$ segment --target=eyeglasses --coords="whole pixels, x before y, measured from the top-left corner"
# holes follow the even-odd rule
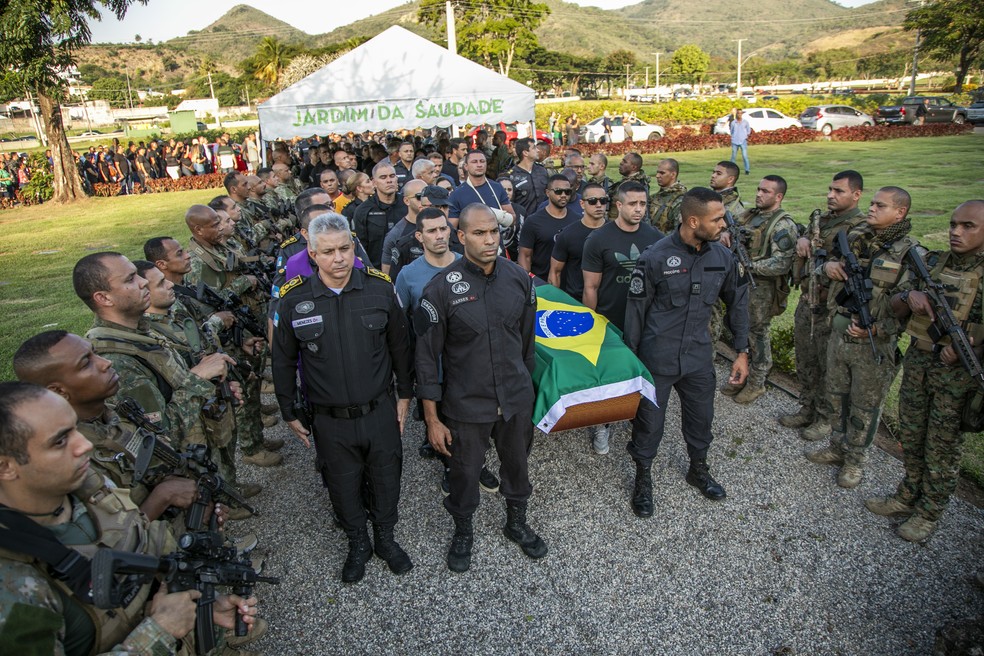
[[[572,195],[573,191],[572,189],[550,189],[550,191],[558,195],[568,196]]]
[[[575,170],[581,170],[585,169],[585,165],[573,165],[569,167]]]
[[[595,197],[593,198],[583,198],[584,202],[592,206],[600,204],[603,205],[609,205],[610,199],[606,197]]]

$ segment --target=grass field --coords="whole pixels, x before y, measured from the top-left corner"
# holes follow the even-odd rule
[[[73,294],[70,273],[75,262],[87,253],[103,250],[117,250],[132,258],[142,257],[142,245],[150,236],[169,235],[187,242],[188,232],[183,221],[184,211],[192,204],[206,202],[217,193],[216,189],[91,200],[69,206],[46,205],[0,212],[0,379],[12,378],[11,356],[20,343],[35,332],[56,327],[83,334],[91,323],[91,314]],[[790,186],[784,205],[798,221],[805,221],[812,209],[825,207],[826,187],[835,172],[852,167],[865,175],[864,208],[877,188],[889,184],[905,187],[913,195],[913,235],[930,248],[945,248],[949,214],[963,199],[984,198],[984,136],[969,135],[956,137],[905,139],[864,143],[822,142],[794,145],[753,147],[750,152],[752,175],[739,181],[739,188],[750,205],[760,176],[773,173],[784,176]],[[665,155],[677,157],[681,165],[681,180],[690,187],[706,185],[715,162],[730,157],[730,150],[718,149]],[[977,482],[984,482],[984,436],[974,436],[964,468]],[[890,422],[896,411],[897,385],[885,410]],[[774,330],[792,324],[792,309],[775,321]],[[645,156],[645,171],[652,173],[660,156]],[[610,158],[610,176],[617,178],[617,157]],[[790,308],[795,307],[795,298],[790,298]]]

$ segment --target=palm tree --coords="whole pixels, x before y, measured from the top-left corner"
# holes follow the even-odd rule
[[[288,62],[287,47],[275,38],[267,36],[263,38],[258,47],[256,58],[257,66],[255,76],[263,83],[271,86],[276,84]]]

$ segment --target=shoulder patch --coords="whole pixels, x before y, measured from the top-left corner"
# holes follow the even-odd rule
[[[284,240],[280,245],[281,249],[288,247],[290,245],[298,242],[298,237],[295,235]]]
[[[287,293],[301,284],[304,280],[303,276],[297,275],[292,278],[285,283],[280,287],[280,297],[283,298]]]
[[[391,277],[379,270],[375,269],[371,267],[367,267],[365,270],[368,275],[384,280],[391,283],[392,282]]]

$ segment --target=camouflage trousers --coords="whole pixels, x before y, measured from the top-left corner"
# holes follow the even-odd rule
[[[944,511],[958,483],[960,463],[965,436],[960,430],[961,413],[968,396],[974,389],[974,383],[959,363],[949,367],[940,365],[936,355],[910,346],[904,360],[904,370],[900,393],[899,411],[900,429],[899,437],[903,451],[905,477],[898,487],[896,497],[901,502],[915,507],[918,514],[930,521],[937,521]]]
[[[876,363],[867,338],[855,339],[838,332],[830,335],[828,342],[826,388],[828,401],[833,411],[831,418],[831,448],[843,454],[846,465],[862,466],[867,458],[867,451],[877,432],[884,400],[898,370],[898,365],[894,356],[895,339],[879,348],[880,358]]]
[[[261,397],[262,373],[266,365],[266,355],[248,358],[253,369],[254,374],[244,387],[244,402],[241,408],[241,413],[236,417],[240,420],[237,425],[237,434],[236,438],[244,455],[253,455],[263,449],[263,429],[261,408],[262,404]],[[232,357],[243,357],[240,353]]]
[[[749,321],[749,343],[750,369],[747,384],[753,387],[760,387],[764,385],[773,365],[770,329],[773,308],[776,292],[776,286],[774,280],[767,278],[759,278],[756,282],[756,288],[751,291],[748,305]]]
[[[794,312],[794,337],[796,372],[800,390],[800,403],[815,414],[816,420],[830,420],[832,411],[826,395],[827,357],[827,349],[830,333],[830,328],[826,314],[814,314],[804,291]]]

